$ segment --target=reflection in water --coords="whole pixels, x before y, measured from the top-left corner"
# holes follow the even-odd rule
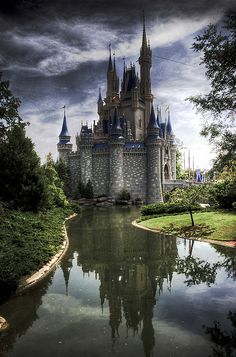
[[[186,338],[189,328],[189,336],[197,336],[201,334],[201,338],[208,343],[206,337],[201,328],[203,323],[208,326],[212,326],[214,312],[207,317],[196,306],[188,305],[189,301],[187,297],[195,296],[196,291],[199,297],[198,304],[202,302],[207,304],[210,297],[204,295],[214,286],[218,276],[225,270],[229,279],[235,279],[236,275],[235,258],[235,250],[221,247],[213,249],[209,245],[167,237],[135,228],[131,225],[131,221],[140,214],[136,210],[117,208],[112,208],[105,210],[87,210],[79,217],[69,222],[69,228],[70,246],[60,265],[63,275],[64,287],[58,272],[50,277],[23,296],[15,298],[0,307],[0,313],[11,323],[11,329],[0,337],[0,355],[7,356],[12,349],[14,357],[14,348],[20,338],[34,327],[37,336],[40,326],[36,327],[36,320],[41,321],[40,310],[44,319],[42,323],[49,325],[47,335],[54,334],[50,330],[50,321],[58,313],[58,323],[63,326],[62,335],[68,338],[72,326],[71,319],[75,317],[74,323],[81,335],[81,323],[84,329],[85,322],[91,319],[95,326],[101,319],[96,309],[99,303],[101,311],[105,308],[109,310],[108,323],[112,344],[111,352],[129,356],[119,345],[125,325],[126,331],[126,337],[133,336],[137,338],[143,346],[144,353],[136,350],[136,356],[152,356],[156,344],[158,348],[158,354],[162,356],[170,355],[173,351],[161,341],[154,324],[158,318],[162,327],[166,326],[166,335],[173,333],[173,340],[179,332],[182,339]],[[92,305],[86,305],[81,289],[83,276],[85,281],[89,274],[95,277],[96,285],[87,293],[86,298],[90,298],[95,291],[99,291],[99,302],[95,299]],[[54,344],[51,349],[57,356],[65,356],[72,347],[71,341],[66,349],[60,352]],[[196,315],[203,314],[202,321],[196,329],[192,324],[195,309]],[[109,354],[101,342],[100,348],[96,355],[100,356]],[[74,347],[79,355],[85,353],[75,340]],[[214,258],[209,260],[207,254],[198,254],[205,249],[209,252]],[[189,356],[189,350],[183,353],[175,351],[176,356]],[[165,309],[170,312],[170,324],[164,313]],[[222,259],[216,260],[215,249],[220,253]],[[209,335],[214,328],[209,328],[205,329]],[[182,323],[186,318],[186,325],[184,331]],[[92,333],[89,328],[83,333],[88,334]],[[183,299],[182,311],[178,311]],[[157,307],[160,314],[157,319]],[[93,316],[90,308],[94,308]],[[54,333],[58,335],[58,331],[54,329]],[[78,355],[70,352],[70,356]],[[98,339],[103,338],[102,332]],[[40,357],[45,355],[35,353]],[[95,281],[91,278],[90,284]],[[50,356],[50,351],[45,356]]]
[[[213,327],[209,327],[203,326],[204,329],[207,335],[209,335],[211,340],[214,344],[212,348],[212,356],[215,357],[235,357],[236,355],[236,313],[234,312],[229,311],[227,318],[231,323],[231,329],[228,333],[223,330],[219,321],[214,321],[214,325]]]
[[[155,344],[154,329],[152,324],[153,308],[156,303],[157,295],[161,293],[163,284],[165,278],[168,282],[169,288],[171,288],[172,276],[176,266],[176,260],[178,253],[176,239],[168,239],[163,236],[158,239],[148,239],[144,231],[141,236],[133,235],[127,235],[127,231],[124,226],[123,217],[118,217],[118,221],[114,221],[115,227],[110,227],[114,234],[102,234],[107,228],[107,218],[104,223],[96,213],[91,211],[87,218],[83,222],[83,231],[85,227],[86,233],[79,231],[78,252],[79,250],[78,265],[81,266],[84,273],[95,272],[96,277],[100,280],[100,295],[101,307],[103,307],[105,301],[108,301],[110,316],[109,324],[111,329],[111,334],[114,345],[119,335],[119,327],[124,317],[127,328],[127,334],[131,330],[134,335],[141,329],[141,337],[146,356],[149,356]],[[73,250],[71,250],[61,265],[65,279],[66,291],[68,291],[68,286],[70,271],[72,266]],[[91,218],[94,223],[95,227],[99,227],[96,231],[95,235],[91,233]],[[127,229],[129,229],[128,225],[126,221]]]

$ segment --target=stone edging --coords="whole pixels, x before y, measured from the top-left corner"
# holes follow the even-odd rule
[[[20,283],[16,291],[16,295],[21,293],[26,289],[32,286],[38,282],[40,281],[54,269],[62,258],[66,252],[69,245],[69,242],[65,224],[66,221],[76,216],[78,214],[76,213],[75,213],[70,216],[66,218],[63,224],[62,228],[64,232],[64,240],[62,245],[60,249],[56,255],[46,264],[36,272],[35,271],[32,275],[21,278]]]
[[[138,228],[139,228],[156,233],[163,233],[167,235],[167,236],[179,238],[183,239],[194,240],[202,242],[204,242],[219,245],[228,247],[232,248],[236,248],[236,241],[219,241],[211,239],[199,238],[195,237],[191,237],[187,238],[188,237],[183,237],[179,236],[177,237],[171,234],[167,234],[164,232],[157,229],[153,229],[145,227],[138,223],[137,222],[135,219],[133,222],[132,220],[132,225]]]

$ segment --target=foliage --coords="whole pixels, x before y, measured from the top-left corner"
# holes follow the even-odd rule
[[[168,202],[164,203],[158,203],[146,205],[142,206],[141,210],[141,214],[144,216],[148,216],[160,214],[169,214],[186,212],[188,211],[188,207],[187,207],[181,203],[171,202]],[[198,205],[195,205],[191,208],[194,210],[199,210],[202,208]]]
[[[233,203],[236,201],[236,179],[232,180],[226,180],[217,182],[209,187],[209,199],[211,204],[217,205],[222,208],[226,208],[227,209],[232,208]]]
[[[70,171],[68,166],[65,161],[60,159],[54,165],[57,172],[58,176],[63,183],[63,188],[66,194],[68,195],[69,184],[70,176]]]
[[[127,190],[123,188],[118,195],[117,200],[123,200],[125,201],[128,200],[126,201],[130,200],[130,194]]]
[[[85,188],[85,198],[90,199],[92,199],[94,197],[93,190],[92,182],[89,180],[86,185]]]
[[[35,214],[33,213],[7,210],[2,206],[0,206],[1,213],[0,228],[0,287],[9,287],[10,290],[16,288],[20,278],[37,270],[47,262],[58,250],[63,241],[63,236],[62,225],[65,218],[73,212],[71,208],[63,209],[56,208]],[[0,289],[2,294],[2,289]]]
[[[171,192],[170,197],[171,198],[169,198],[171,202],[178,203],[186,207],[186,210],[188,210],[190,214],[192,225],[193,226],[194,226],[194,222],[192,213],[193,209],[194,205],[195,206],[206,199],[206,196],[208,193],[207,187],[203,185],[192,185],[192,186],[185,188],[178,188]]]
[[[182,154],[178,149],[176,152],[176,179],[185,179],[187,178],[185,173],[183,169],[182,168]]]
[[[93,188],[91,180],[88,181],[86,185],[80,180],[78,184],[78,193],[81,198],[83,198],[92,199],[94,196],[93,192]]]
[[[26,123],[23,124],[22,120],[18,112],[18,109],[20,105],[20,99],[13,96],[9,87],[9,81],[3,81],[2,78],[2,73],[0,73],[0,142],[4,140],[7,132],[10,129],[16,126],[21,126],[25,127]]]
[[[9,204],[12,208],[17,209],[37,211],[42,205],[45,199],[46,189],[42,174],[39,158],[34,150],[34,147],[32,141],[26,137],[24,127],[20,125],[15,125],[5,132],[5,136],[4,140],[0,142],[0,160],[1,164],[0,185],[0,199]]]
[[[205,332],[210,338],[214,345],[212,348],[212,355],[210,355],[214,357],[220,356],[231,357],[235,356],[236,350],[236,313],[234,312],[229,311],[227,318],[231,322],[232,326],[230,332],[226,331],[223,330],[221,325],[219,321],[214,321],[214,326],[212,327],[207,326],[203,326]]]
[[[46,163],[42,167],[44,177],[46,186],[46,195],[44,205],[45,208],[60,207],[66,207],[68,204],[65,194],[63,190],[63,183],[59,177],[57,171],[56,172],[54,161],[53,161],[51,153],[49,153],[46,159]]]
[[[210,83],[211,88],[208,94],[188,98],[196,107],[200,111],[205,114],[210,112],[211,116],[208,120],[204,120],[202,135],[209,137],[210,141],[214,144],[217,150],[218,154],[216,161],[216,167],[221,168],[225,166],[229,167],[234,160],[235,163],[235,146],[236,141],[235,122],[236,118],[235,114],[236,110],[236,64],[235,60],[236,54],[236,13],[230,13],[225,19],[223,33],[219,31],[216,25],[209,25],[203,35],[197,36],[193,45],[193,49],[203,55],[201,64],[204,64],[206,69],[206,76]]]

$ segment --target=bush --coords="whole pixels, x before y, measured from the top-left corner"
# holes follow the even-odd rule
[[[234,180],[225,180],[221,182],[218,182],[211,186],[209,190],[210,194],[210,204],[216,205],[222,208],[224,208],[229,209],[233,207],[233,203],[236,202],[236,179]]]
[[[236,202],[233,202],[232,205],[233,210],[236,210]]]
[[[126,189],[122,189],[117,198],[119,200],[128,200],[126,201],[130,200],[130,194]]]
[[[166,203],[159,203],[142,206],[141,210],[141,214],[144,216],[154,215],[159,214],[169,214],[186,212],[190,209],[185,205],[177,203],[168,202]],[[202,210],[201,209],[200,205],[196,205],[192,206],[192,208],[193,211],[200,210]]]

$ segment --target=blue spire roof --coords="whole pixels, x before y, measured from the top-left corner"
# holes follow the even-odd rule
[[[167,128],[167,134],[172,135],[174,134],[172,128],[170,117],[170,110],[168,113]]]
[[[159,129],[159,127],[158,123],[156,119],[154,109],[152,104],[150,118],[148,126],[148,129]]]
[[[59,136],[59,138],[61,137],[65,137],[65,136],[69,137],[70,136],[68,131],[67,124],[67,123],[65,111],[64,109],[64,116],[62,128],[61,132]]]

